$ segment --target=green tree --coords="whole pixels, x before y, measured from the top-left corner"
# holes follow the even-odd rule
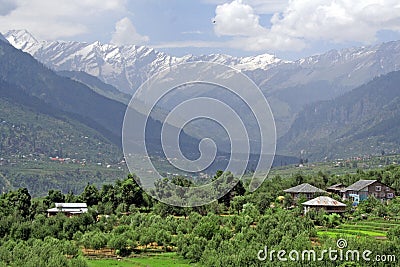
[[[17,241],[19,240],[23,240],[25,241],[29,239],[32,231],[31,224],[29,221],[25,221],[25,222],[14,223],[11,228],[11,235],[13,239]]]
[[[230,190],[223,196],[219,199],[218,200],[219,203],[223,203],[227,209],[230,207],[230,203],[232,199],[236,196],[242,196],[244,195],[246,191],[241,180],[238,180],[233,188]],[[226,190],[224,187],[227,187],[231,185],[235,182],[235,179],[232,173],[228,172],[223,173],[217,172],[216,176],[214,177],[221,178],[221,180],[220,185],[223,186],[217,189],[221,191],[222,192]]]
[[[49,190],[47,197],[46,195],[46,200],[48,200],[49,206],[54,203],[64,203],[65,201],[65,197],[60,190]]]
[[[24,217],[28,217],[30,214],[31,200],[31,196],[29,193],[27,188],[20,188],[16,191],[14,191],[1,195],[0,198],[0,205],[3,215],[7,215],[15,213],[17,213],[23,216]]]
[[[82,237],[82,244],[83,244],[85,248],[98,249],[105,248],[108,242],[108,237],[103,233],[97,230],[97,231],[86,232]]]
[[[137,206],[138,207],[143,206],[141,205],[145,204],[143,197],[143,191],[136,181],[133,175],[129,175],[127,179],[122,182],[121,187],[121,195],[123,203],[127,204],[126,208],[128,209],[132,204]]]
[[[237,213],[238,215],[243,208],[243,205],[247,202],[247,198],[244,196],[235,196],[232,201],[231,204],[231,209]]]
[[[81,201],[85,202],[89,206],[97,205],[100,200],[99,192],[96,186],[94,185],[88,184],[84,189],[84,190],[80,196]]]
[[[118,252],[117,254],[124,256],[128,255],[129,252],[127,248],[129,244],[131,242],[127,237],[126,235],[122,234],[113,234],[110,238],[108,242],[108,246],[113,249],[114,249]]]

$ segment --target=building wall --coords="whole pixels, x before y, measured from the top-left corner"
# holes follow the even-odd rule
[[[377,181],[376,182],[363,189],[359,191],[348,191],[342,195],[344,200],[351,199],[350,194],[354,194],[358,195],[359,201],[361,201],[365,200],[370,196],[374,196],[378,199],[382,201],[386,201],[394,198],[395,196],[395,191],[391,188]]]
[[[304,215],[312,209],[317,211],[320,210],[325,210],[325,212],[330,213],[342,213],[346,211],[346,207],[342,207],[340,206],[336,207],[328,206],[304,206]]]
[[[372,195],[376,197],[378,199],[385,200],[389,200],[394,198],[395,196],[395,191],[391,188],[377,181],[368,187],[368,195],[372,196]]]

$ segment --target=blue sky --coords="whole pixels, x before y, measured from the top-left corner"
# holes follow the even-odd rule
[[[264,53],[274,54],[285,59],[295,59],[333,49],[371,44],[400,39],[400,3],[396,0],[366,0],[360,1],[346,0],[221,0],[89,0],[0,0],[0,31],[5,32],[10,29],[26,29],[42,40],[73,40],[91,42],[98,40],[105,43],[146,45],[174,55],[224,53],[239,56],[256,55]]]

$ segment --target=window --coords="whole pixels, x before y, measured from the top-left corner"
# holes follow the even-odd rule
[[[395,196],[394,195],[393,193],[387,193],[387,198],[391,199]]]
[[[375,186],[375,191],[380,192],[381,190],[381,186]]]
[[[385,187],[385,189],[387,192],[391,190],[390,189],[389,187]]]

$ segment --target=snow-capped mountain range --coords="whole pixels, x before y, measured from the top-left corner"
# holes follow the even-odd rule
[[[49,41],[39,40],[31,34],[25,30],[11,30],[5,34],[6,39],[15,47],[29,53],[41,62],[53,69],[58,71],[63,70],[83,71],[98,77],[105,82],[115,86],[122,91],[128,93],[134,92],[140,85],[144,81],[152,75],[170,65],[198,60],[215,62],[233,66],[242,70],[266,69],[281,62],[281,60],[272,55],[266,54],[254,57],[248,57],[238,58],[226,55],[217,55],[197,56],[189,55],[182,57],[174,57],[145,46],[128,45],[124,46],[119,46],[112,44],[103,44],[99,42],[90,43],[86,43],[62,41]]]
[[[240,69],[250,77],[262,90],[267,97],[272,108],[278,129],[278,136],[283,135],[290,127],[297,113],[306,105],[321,100],[332,99],[383,74],[393,71],[400,70],[400,41],[390,42],[372,46],[350,48],[338,51],[334,49],[324,54],[312,56],[294,61],[286,61],[269,54],[265,54],[252,57],[235,57],[227,55],[214,54],[200,56],[188,55],[181,57],[176,57],[160,52],[148,47],[131,45],[121,46],[110,44],[103,44],[99,42],[87,43],[68,41],[51,41],[39,40],[25,30],[12,30],[3,35],[15,47],[29,53],[35,58],[50,68],[56,70],[83,71],[97,77],[101,80],[114,86],[123,92],[131,94],[148,78],[159,71],[173,64],[194,61],[209,61],[221,63]]]

